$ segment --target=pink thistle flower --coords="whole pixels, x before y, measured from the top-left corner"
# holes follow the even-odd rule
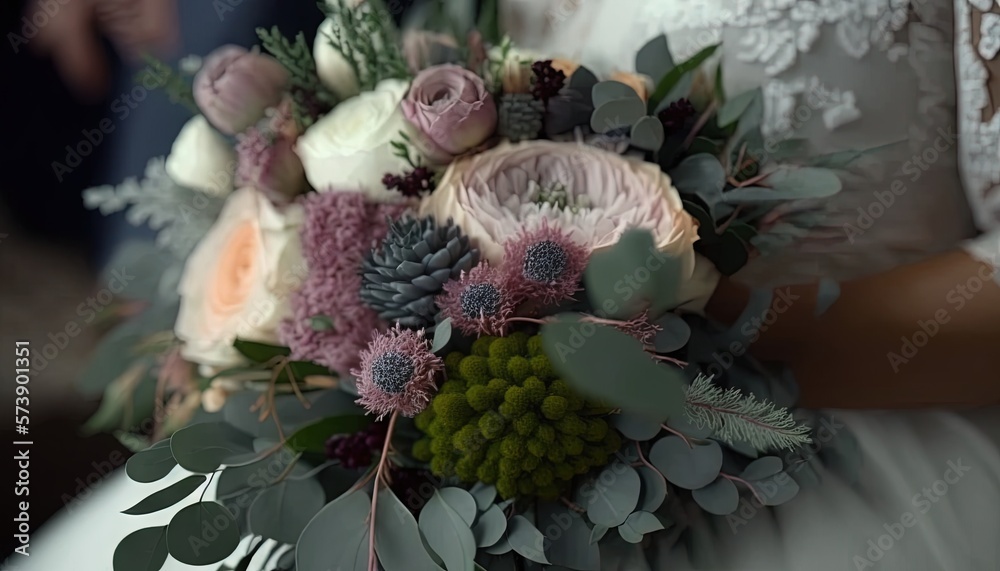
[[[444,292],[437,299],[443,317],[451,318],[454,326],[467,335],[496,335],[501,336],[506,332],[507,322],[522,298],[513,294],[506,284],[502,274],[496,269],[483,262],[468,272],[463,272],[458,280],[448,281],[444,286]]]
[[[588,249],[570,239],[569,234],[544,221],[538,229],[523,233],[505,242],[504,277],[508,289],[523,298],[551,305],[573,296],[580,288],[580,281],[588,259]]]
[[[397,411],[408,417],[412,417],[426,409],[436,389],[436,377],[444,368],[444,362],[432,353],[423,332],[404,329],[398,326],[383,333],[376,331],[367,349],[361,352],[360,368],[350,371],[358,379],[357,388],[360,397],[356,402],[380,420],[387,415]]]

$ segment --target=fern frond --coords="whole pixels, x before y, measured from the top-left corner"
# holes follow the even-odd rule
[[[778,449],[793,449],[811,442],[809,426],[797,423],[790,411],[766,400],[760,401],[753,395],[744,396],[737,388],[724,389],[712,383],[711,377],[699,375],[686,390],[686,414],[689,420],[700,428],[710,428],[716,437],[728,443],[744,442],[761,452]]]

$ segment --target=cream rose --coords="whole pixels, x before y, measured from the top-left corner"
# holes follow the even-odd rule
[[[386,189],[382,181],[385,173],[399,174],[411,168],[405,160],[393,154],[392,141],[400,139],[400,130],[412,134],[412,128],[403,116],[400,104],[408,89],[406,81],[386,80],[380,83],[375,90],[363,93],[342,103],[308,129],[297,141],[296,151],[301,159],[310,184],[319,191],[362,191],[372,200],[386,202],[398,200],[400,193]]]
[[[237,167],[237,156],[232,144],[228,142],[224,136],[212,127],[204,116],[198,114],[184,125],[174,143],[165,164],[165,168],[169,176],[180,185],[215,195],[226,195],[233,191],[233,177]]]
[[[334,28],[337,23],[334,19],[326,18],[319,27],[314,44],[314,59],[319,79],[324,86],[343,100],[357,95],[360,91],[359,82],[356,71],[349,61],[336,49],[331,44],[330,39],[333,35]]]
[[[453,163],[445,173],[437,188],[421,205],[421,213],[443,221],[451,217],[475,243],[484,257],[493,263],[501,263],[504,251],[503,242],[523,229],[536,230],[544,220],[567,231],[576,242],[595,250],[614,245],[626,229],[641,228],[651,230],[659,250],[682,260],[682,278],[689,279],[694,272],[695,256],[693,245],[698,238],[696,220],[685,211],[679,194],[657,164],[628,158],[589,146],[547,141],[533,141],[519,144],[504,144],[491,150]]]
[[[303,219],[302,207],[296,203],[281,210],[276,209],[263,194],[251,188],[242,188],[229,196],[218,219],[187,260],[179,288],[181,303],[175,330],[177,337],[185,343],[181,354],[191,362],[216,367],[227,367],[241,364],[244,360],[232,346],[236,338],[271,343],[278,342],[277,329],[282,320],[290,315],[290,297],[305,277],[305,263],[302,254],[299,234]]]

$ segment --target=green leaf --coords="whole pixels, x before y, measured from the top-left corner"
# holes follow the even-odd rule
[[[170,438],[159,442],[129,458],[126,464],[126,474],[134,481],[141,483],[151,483],[159,480],[167,476],[177,464],[171,452]]]
[[[491,546],[482,549],[483,551],[492,555],[503,555],[512,551],[512,547],[505,532],[505,534],[498,542]]]
[[[792,169],[779,169],[764,180],[775,192],[785,192],[798,198],[821,198],[830,196],[839,192],[842,188],[842,184],[838,176],[830,170],[811,167],[803,167]]]
[[[610,102],[617,100],[641,100],[637,92],[630,86],[621,82],[610,80],[600,82],[592,86],[591,95],[594,108],[599,108]]]
[[[528,519],[520,515],[516,515],[508,521],[508,541],[515,552],[529,560],[546,565],[550,564],[545,554],[545,537]]]
[[[709,513],[717,515],[728,515],[736,511],[739,505],[739,493],[734,483],[727,478],[719,477],[709,485],[692,492],[693,498],[703,510]]]
[[[499,4],[500,0],[483,0],[480,6],[477,28],[482,34],[484,41],[490,44],[498,44],[502,39],[499,11]]]
[[[380,562],[386,571],[441,571],[441,567],[435,563],[425,549],[417,522],[409,510],[390,489],[386,488],[379,491],[379,499],[377,506],[375,533],[376,552]]]
[[[327,571],[331,569],[347,571],[367,571],[369,564],[369,525],[368,518],[371,508],[371,499],[365,491],[356,491],[344,495],[323,507],[308,523],[296,543],[296,571]],[[336,541],[336,548],[331,550],[331,541]]]
[[[722,467],[723,457],[722,449],[716,441],[709,441],[704,444],[694,444],[690,447],[678,436],[668,436],[657,441],[650,451],[649,460],[670,482],[679,487],[690,490],[701,488],[709,484],[718,477]]]
[[[436,353],[446,347],[452,336],[452,318],[447,318],[436,325],[431,350],[431,352]]]
[[[688,148],[688,152],[692,154],[697,154],[706,153],[715,156],[719,154],[724,148],[724,143],[708,137],[697,136]]]
[[[578,323],[564,318],[541,326],[543,346],[553,366],[563,378],[582,393],[621,407],[626,410],[661,422],[669,417],[683,414],[685,407],[685,380],[682,371],[655,362],[643,349],[638,341],[610,326]],[[584,331],[591,333],[584,338]]]
[[[621,525],[634,510],[638,504],[641,490],[641,480],[639,475],[633,467],[618,463],[612,466],[604,469],[597,478],[583,486],[579,492],[586,501],[582,507],[586,507],[588,517],[592,523],[613,527]]]
[[[455,487],[446,487],[436,490],[436,491],[449,506],[458,513],[461,518],[465,521],[467,526],[472,526],[475,520],[477,513],[477,506],[475,498],[467,491],[463,489]]]
[[[275,357],[281,356],[288,357],[291,353],[290,348],[240,339],[236,339],[233,344],[235,349],[244,356],[256,363],[264,363]]]
[[[736,123],[758,95],[757,90],[752,90],[740,94],[735,97],[725,101],[720,107],[718,111],[717,122],[720,127],[724,128]]]
[[[616,129],[632,126],[645,116],[645,108],[641,99],[636,98],[623,98],[610,100],[597,107],[591,117],[590,125],[595,133],[603,134]]]
[[[658,83],[661,79],[675,67],[669,46],[667,37],[661,34],[648,42],[640,49],[635,58],[635,67],[637,72],[650,77],[654,83]]]
[[[595,524],[592,530],[589,541],[590,545],[597,545],[600,541],[609,530],[610,528],[607,526],[599,524]]]
[[[630,318],[648,307],[654,314],[666,309],[677,302],[676,293],[680,283],[680,260],[666,255],[657,249],[652,233],[645,230],[627,230],[613,247],[592,254],[585,271],[585,283],[591,306],[613,318]]]
[[[310,326],[313,331],[327,331],[335,329],[335,325],[334,321],[331,317],[323,315],[317,315],[310,318]]]
[[[184,508],[175,514],[167,527],[166,542],[169,554],[180,562],[196,566],[213,564],[225,560],[236,550],[240,542],[240,534],[237,523],[232,514],[218,502],[200,502]]]
[[[701,198],[710,206],[721,199],[727,178],[725,170],[717,157],[706,153],[700,153],[689,156],[679,163],[669,174],[672,182],[679,192],[686,194],[695,194]]]
[[[123,512],[128,515],[140,515],[152,513],[174,505],[188,496],[202,485],[208,478],[204,475],[193,475],[179,481],[164,489],[154,493]]]
[[[210,473],[219,468],[224,462],[242,454],[253,452],[253,438],[229,424],[221,422],[195,424],[184,428],[173,434],[170,440],[170,449],[178,465],[189,471],[197,473]]]
[[[287,369],[283,369],[277,378],[277,382],[289,382],[288,374],[289,370],[297,382],[301,382],[305,377],[314,375],[323,376],[334,376],[334,373],[326,367],[309,361],[290,361],[287,366]]]
[[[638,511],[631,514],[626,521],[624,525],[629,527],[637,533],[642,534],[650,533],[664,529],[663,523],[652,513],[644,511]]]
[[[334,434],[351,434],[359,432],[371,424],[372,418],[365,415],[344,415],[325,418],[304,426],[300,428],[288,438],[287,446],[296,451],[304,452],[325,453],[325,442]]]
[[[472,569],[476,552],[476,542],[471,529],[463,517],[445,501],[439,491],[435,490],[432,496],[420,512],[419,528],[430,546],[442,559],[447,571],[467,571]]]
[[[476,546],[483,548],[494,545],[500,541],[507,529],[507,520],[501,509],[497,505],[492,505],[480,516],[473,528],[473,534],[476,540]]]
[[[763,479],[777,474],[783,470],[783,463],[780,457],[774,456],[767,456],[756,460],[750,463],[743,471],[739,477],[745,480],[751,481]]]
[[[266,489],[260,494],[249,508],[248,517],[250,530],[254,534],[286,544],[295,544],[305,527],[321,508],[325,499],[323,489],[316,479],[309,478],[300,480],[292,480],[286,479]]]
[[[591,530],[581,516],[562,505],[551,502],[542,502],[537,505],[538,514],[536,519],[540,527],[550,541],[546,553],[548,558],[553,565],[578,571],[600,571],[600,550],[598,546],[590,543]]]
[[[661,79],[652,95],[650,97],[648,104],[649,110],[655,110],[671,90],[681,79],[684,74],[688,72],[696,69],[710,57],[711,57],[720,45],[718,44],[704,48],[687,61],[681,63],[672,69]]]
[[[629,526],[623,524],[617,528],[618,531],[621,538],[626,541],[633,544],[637,544],[641,542],[644,537]]]
[[[495,504],[494,503],[497,496],[497,491],[495,487],[481,482],[476,482],[469,491],[475,499],[479,511],[485,511]]]
[[[168,554],[166,540],[167,526],[151,527],[138,530],[128,535],[119,543],[114,552],[113,559],[113,571],[159,571],[165,562]]]
[[[642,466],[637,469],[641,480],[641,491],[637,509],[650,512],[654,512],[661,506],[667,495],[667,484],[663,476],[653,469],[646,466]]]
[[[264,544],[265,540],[261,539],[252,550],[243,557],[233,571],[248,571],[254,557]]]
[[[630,135],[631,145],[643,150],[655,152],[659,150],[663,144],[665,139],[665,134],[662,122],[657,118],[650,116],[645,116],[640,119],[632,128]]]
[[[661,429],[661,423],[643,416],[637,415],[624,411],[611,417],[611,423],[622,435],[631,440],[642,441],[650,440],[660,433]]]
[[[680,350],[687,345],[691,335],[691,329],[682,318],[672,313],[668,313],[655,321],[662,329],[656,333],[653,343],[654,349],[659,353],[669,353]]]

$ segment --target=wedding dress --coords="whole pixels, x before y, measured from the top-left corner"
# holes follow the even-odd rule
[[[865,173],[825,205],[827,239],[755,261],[741,277],[754,283],[859,275],[924,257],[961,244],[979,258],[992,263],[1000,252],[1000,113],[991,116],[986,63],[1000,52],[1000,14],[982,13],[995,7],[991,0],[506,0],[505,17],[518,46],[542,53],[578,59],[600,75],[631,68],[634,54],[649,39],[666,32],[677,62],[719,41],[727,93],[762,86],[766,104],[766,136],[775,140],[793,136],[810,138],[817,153],[889,145],[895,150],[863,163]],[[1000,571],[1000,411],[989,409],[973,413],[831,411],[830,430],[848,430],[858,439],[863,460],[857,484],[823,472],[821,485],[803,488],[796,500],[771,510],[749,510],[694,526],[710,559],[699,568],[720,571]],[[138,528],[166,524],[180,506],[140,518],[119,514],[149,494],[151,486],[136,484],[117,473],[34,537],[31,557],[13,560],[12,568],[25,571],[109,571],[116,542]],[[679,546],[670,551],[649,549],[626,561],[606,561],[607,570],[696,570],[694,554]],[[280,553],[265,561],[266,545],[250,568],[271,571]],[[166,571],[194,569],[168,558]],[[157,489],[185,477],[177,468]],[[974,240],[974,221],[985,234]],[[231,562],[247,551],[241,547]]]

